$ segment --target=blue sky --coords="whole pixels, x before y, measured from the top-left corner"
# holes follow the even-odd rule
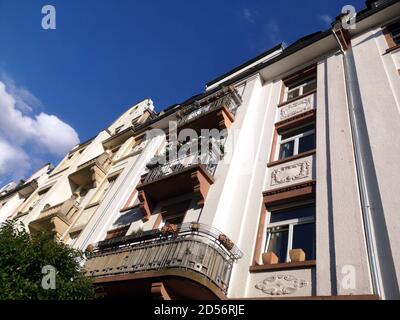
[[[288,44],[305,35],[328,27],[330,19],[338,15],[343,5],[352,4],[359,10],[364,6],[364,0],[343,0],[327,1],[305,0],[260,1],[228,0],[201,1],[175,0],[166,1],[90,0],[37,1],[33,0],[0,0],[0,80],[4,85],[3,92],[0,84],[0,108],[6,108],[3,100],[13,97],[15,103],[8,101],[7,112],[0,112],[0,185],[10,179],[25,176],[43,163],[49,161],[56,163],[71,144],[88,139],[107,126],[127,108],[137,102],[148,97],[152,99],[158,111],[202,91],[205,83],[283,41]],[[42,30],[41,25],[41,9],[46,3],[56,7],[57,30]],[[12,119],[21,119],[27,123],[11,130]],[[50,132],[43,132],[45,128],[50,128]]]

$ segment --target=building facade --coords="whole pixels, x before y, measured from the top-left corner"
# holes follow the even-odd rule
[[[152,100],[145,100],[131,108],[109,127],[90,140],[73,148],[61,162],[14,212],[5,214],[21,220],[31,232],[50,231],[60,240],[87,252],[86,268],[88,276],[93,276],[110,298],[201,299],[353,298],[374,299],[400,299],[400,226],[398,187],[400,146],[396,134],[400,128],[400,2],[396,1],[367,1],[366,8],[356,15],[354,28],[345,27],[351,16],[340,16],[330,29],[304,37],[286,48],[278,46],[208,83],[204,92],[182,103],[155,114]]]

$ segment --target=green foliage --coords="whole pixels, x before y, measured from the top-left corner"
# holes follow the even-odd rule
[[[32,235],[27,232],[22,224],[18,225],[16,221],[8,220],[0,226],[0,300],[22,300],[26,299],[33,300],[71,300],[94,299],[96,294],[92,279],[84,275],[84,271],[81,266],[84,257],[82,252],[72,248],[65,244],[54,240],[52,236],[48,234],[38,234]],[[57,270],[56,274],[55,289],[44,289],[42,286],[42,279],[47,273],[42,274],[42,268],[47,265],[53,266]]]

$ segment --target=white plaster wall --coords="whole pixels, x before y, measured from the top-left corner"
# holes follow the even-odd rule
[[[160,145],[164,143],[165,137],[160,136],[152,139],[147,145],[140,155],[131,158],[122,172],[121,172],[112,188],[111,188],[91,219],[76,241],[74,247],[84,250],[89,245],[105,239],[106,233],[119,215],[120,214],[119,210],[122,208],[132,192],[136,187],[148,161],[152,158],[160,146]]]
[[[327,186],[330,193],[328,200],[331,202],[335,255],[337,294],[341,295],[356,294],[372,294],[364,234],[362,217],[354,157],[346,95],[343,60],[341,55],[333,55],[327,59],[327,76],[325,86],[329,114],[325,114],[328,119],[328,127],[324,127],[329,133],[329,153],[331,176]],[[354,289],[342,285],[342,280],[347,274],[347,265],[355,269],[356,285]],[[320,177],[317,176],[317,184]]]
[[[315,295],[315,280],[314,282],[315,273],[315,269],[300,269],[298,270],[291,270],[260,273],[255,273],[250,275],[245,291],[245,297],[262,299],[263,298],[279,298],[283,297],[287,298],[292,297],[292,298],[299,297],[307,297]],[[275,293],[271,293],[268,289],[276,289]],[[281,289],[285,287],[285,291]]]
[[[379,264],[382,278],[386,284],[387,288],[383,294],[389,298],[400,298],[399,290],[400,270],[400,227],[400,217],[399,213],[400,201],[398,195],[400,191],[398,180],[400,147],[398,135],[400,128],[400,107],[399,103],[400,87],[400,82],[396,64],[397,54],[393,55],[384,53],[387,47],[381,30],[372,30],[352,40],[357,76],[359,84],[369,142],[370,151],[376,180],[378,188],[372,203],[376,247],[379,257]]]

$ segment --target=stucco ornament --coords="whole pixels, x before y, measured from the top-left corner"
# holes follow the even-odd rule
[[[256,289],[260,290],[264,293],[268,295],[276,296],[285,295],[289,295],[295,293],[297,290],[308,286],[310,284],[305,280],[296,278],[295,276],[289,275],[280,275],[276,276],[271,276],[264,279],[264,281],[254,286]]]
[[[301,179],[309,177],[310,175],[311,162],[309,160],[302,162],[280,168],[273,171],[271,175],[271,186],[279,184],[287,183]]]
[[[280,121],[284,120],[302,113],[313,109],[314,102],[314,95],[311,95],[304,98],[289,104],[281,108],[280,113]]]

